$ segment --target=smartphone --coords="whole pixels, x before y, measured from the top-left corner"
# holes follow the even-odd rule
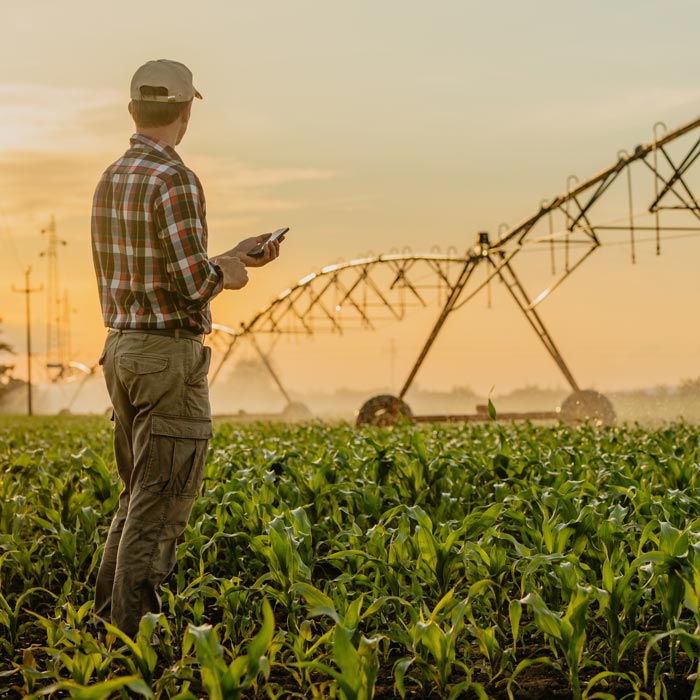
[[[247,254],[248,256],[253,257],[262,257],[264,250],[264,245],[268,242],[278,240],[282,241],[285,235],[289,230],[289,227],[288,227],[278,229],[271,234],[267,241],[256,246],[250,251]]]

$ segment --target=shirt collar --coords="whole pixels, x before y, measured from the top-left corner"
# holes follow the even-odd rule
[[[173,148],[163,141],[143,135],[143,134],[136,133],[131,136],[130,141],[132,148],[141,148],[155,151],[165,156],[169,159],[173,159],[182,162],[180,157],[174,148]]]

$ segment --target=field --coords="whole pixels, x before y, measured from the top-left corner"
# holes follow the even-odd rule
[[[145,617],[135,642],[112,629],[104,644],[96,639],[90,618],[94,578],[118,490],[111,466],[111,428],[105,419],[0,419],[0,698],[240,698],[454,698],[535,699],[700,698],[700,552],[699,429],[683,423],[655,429],[482,424],[356,429],[347,425],[217,425],[201,494],[179,549],[179,564],[162,590],[163,614]]]

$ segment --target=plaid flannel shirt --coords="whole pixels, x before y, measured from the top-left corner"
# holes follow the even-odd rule
[[[224,288],[222,271],[208,260],[204,192],[196,175],[186,167],[174,149],[166,144],[139,134],[134,134],[128,151],[105,171],[95,191],[92,213],[92,250],[104,322],[109,328],[142,330],[181,328],[207,333],[211,330],[210,300]]]

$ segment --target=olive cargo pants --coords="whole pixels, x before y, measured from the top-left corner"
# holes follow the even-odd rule
[[[209,439],[212,435],[207,376],[211,350],[201,344],[201,336],[170,336],[144,332],[110,330],[100,359],[114,411],[114,447],[116,464],[122,485],[117,512],[111,524],[96,582],[94,611],[101,619],[110,620],[130,636],[136,635],[141,617],[148,612],[160,612],[159,586],[175,565],[177,540],[184,530],[201,483]]]

